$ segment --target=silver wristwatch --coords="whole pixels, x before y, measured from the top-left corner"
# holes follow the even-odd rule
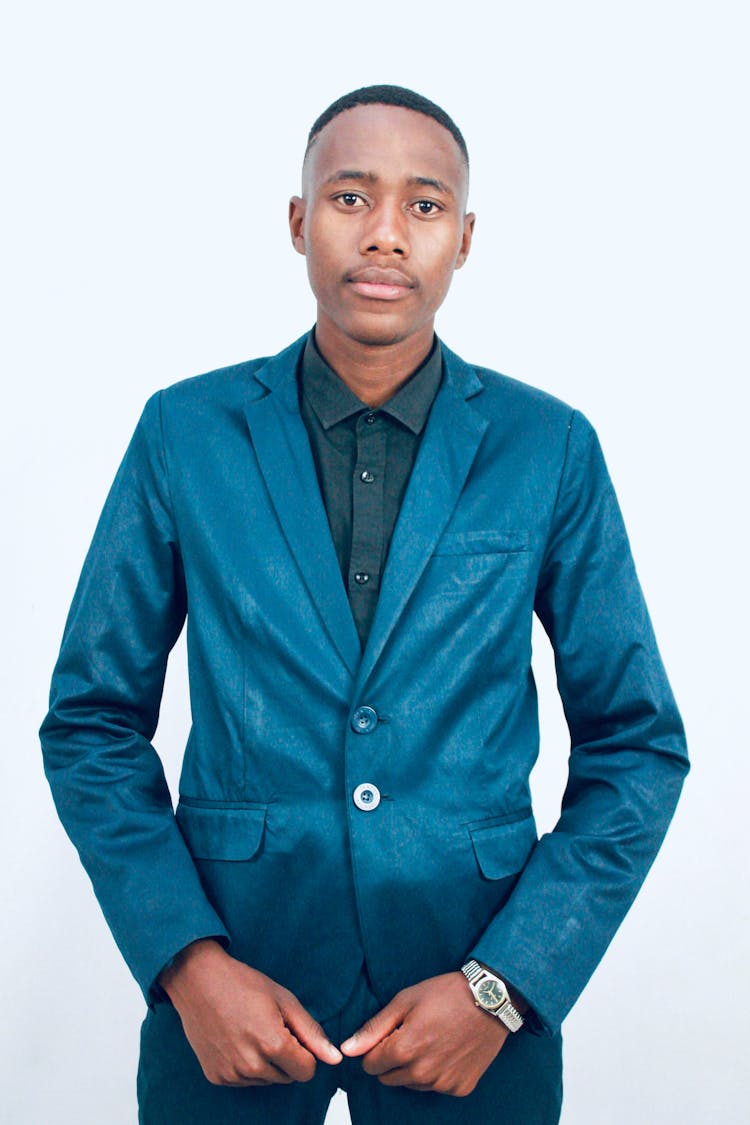
[[[505,983],[473,959],[462,966],[461,970],[466,977],[474,995],[476,1005],[501,1020],[511,1032],[517,1032],[523,1025],[524,1021],[522,1016],[511,1003]]]

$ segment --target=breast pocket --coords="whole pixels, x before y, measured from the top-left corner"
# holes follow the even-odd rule
[[[510,530],[490,529],[488,530],[470,530],[462,532],[446,532],[439,540],[433,552],[433,557],[448,556],[469,556],[489,554],[507,554],[527,551],[529,547],[529,539],[528,532],[524,530]]]
[[[425,587],[427,595],[445,598],[460,598],[491,593],[497,583],[507,576],[517,576],[523,573],[530,556],[528,531],[522,530],[499,530],[494,529],[445,533],[437,543],[425,572]]]

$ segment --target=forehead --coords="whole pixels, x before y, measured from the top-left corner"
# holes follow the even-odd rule
[[[327,124],[311,146],[303,168],[303,182],[314,190],[341,169],[356,169],[390,181],[411,179],[416,176],[436,178],[450,186],[458,198],[464,196],[467,184],[466,165],[457,143],[449,131],[429,116],[405,108],[381,105],[365,105],[344,111]]]

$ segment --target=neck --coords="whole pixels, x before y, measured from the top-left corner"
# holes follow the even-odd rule
[[[406,339],[390,344],[373,344],[363,343],[346,336],[319,311],[315,334],[316,344],[323,358],[355,395],[368,406],[375,408],[387,401],[422,363],[431,350],[434,333],[433,320]]]

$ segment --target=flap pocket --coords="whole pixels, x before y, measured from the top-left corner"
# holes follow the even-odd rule
[[[491,529],[487,530],[474,530],[462,532],[445,532],[434,548],[433,555],[461,555],[523,552],[529,550],[529,539],[528,532],[524,530],[510,530]]]
[[[479,824],[469,829],[477,861],[483,875],[490,880],[499,879],[516,874],[522,869],[537,841],[535,821],[533,816],[530,812],[521,819],[516,819],[510,822],[483,825]]]
[[[176,813],[177,822],[193,858],[235,861],[248,860],[256,854],[261,845],[266,817],[266,808],[261,806],[251,807],[214,807],[188,804],[179,802]]]

